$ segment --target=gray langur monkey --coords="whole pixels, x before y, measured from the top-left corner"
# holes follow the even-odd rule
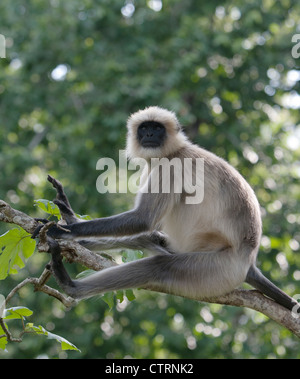
[[[253,190],[243,177],[227,162],[210,152],[191,143],[183,132],[180,124],[174,113],[158,107],[150,107],[132,114],[128,119],[127,152],[130,158],[139,157],[144,158],[148,163],[141,180],[141,188],[136,197],[135,207],[131,210],[114,216],[82,222],[78,222],[68,202],[64,197],[61,184],[49,176],[49,180],[58,191],[57,203],[69,224],[63,227],[70,232],[64,231],[55,226],[49,229],[48,236],[54,238],[77,239],[81,243],[91,249],[107,249],[122,247],[152,251],[156,255],[106,269],[79,280],[72,280],[64,268],[59,254],[52,254],[52,270],[59,284],[70,297],[81,299],[112,290],[141,287],[196,299],[205,299],[228,293],[244,282],[248,283],[288,309],[295,307],[296,301],[279,289],[258,270],[255,263],[260,244],[262,224],[259,204]],[[150,189],[154,176],[154,170],[150,165],[151,158],[164,158],[170,159],[176,158],[182,161],[189,157],[193,162],[192,173],[195,178],[196,173],[194,161],[198,158],[204,159],[204,195],[202,201],[197,204],[189,204],[185,201],[188,195],[183,188],[180,194],[174,190],[175,183],[167,194],[162,191],[141,190],[146,188]],[[158,177],[159,186],[164,178],[161,173]],[[97,242],[88,239],[93,237],[101,237]],[[175,173],[171,174],[171,178],[176,180]]]

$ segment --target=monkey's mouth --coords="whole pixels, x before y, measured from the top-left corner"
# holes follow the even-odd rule
[[[146,141],[142,143],[142,146],[146,148],[155,148],[160,146],[161,145],[157,142],[151,141]]]

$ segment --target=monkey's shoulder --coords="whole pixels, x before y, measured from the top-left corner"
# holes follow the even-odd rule
[[[198,159],[203,159],[205,174],[208,175],[216,175],[220,177],[220,178],[224,176],[228,179],[228,176],[241,177],[241,174],[231,165],[224,159],[209,151],[197,145],[191,143],[186,146],[182,148],[178,151],[177,156],[183,160],[187,158],[191,158],[194,162]]]

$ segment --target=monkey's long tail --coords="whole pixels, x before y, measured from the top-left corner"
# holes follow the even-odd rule
[[[298,304],[297,301],[289,296],[275,285],[268,279],[264,276],[256,266],[252,265],[249,270],[245,282],[251,285],[255,288],[281,305],[290,310],[291,310]]]

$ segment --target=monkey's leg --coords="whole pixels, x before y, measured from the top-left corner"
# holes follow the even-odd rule
[[[47,240],[49,247],[49,251],[51,254],[52,258],[50,264],[50,265],[45,266],[49,269],[51,269],[52,273],[54,276],[57,282],[61,287],[68,294],[72,292],[71,290],[74,286],[73,282],[63,265],[61,254],[61,250],[57,241],[49,237],[48,236]]]
[[[120,289],[137,288],[145,288],[182,296],[197,296],[201,295],[201,284],[198,279],[202,275],[213,280],[209,272],[203,273],[199,268],[196,261],[191,256],[195,253],[189,254],[160,255],[143,259],[113,267],[100,271],[80,280],[75,280],[70,282],[70,278],[66,272],[61,262],[56,263],[52,266],[54,275],[60,285],[69,296],[77,299],[81,299],[93,296],[98,294]]]
[[[169,244],[167,236],[160,232],[156,231],[150,233],[143,233],[138,235],[121,237],[117,237],[107,238],[80,240],[79,243],[85,247],[93,251],[106,250],[125,248],[126,249],[141,250],[145,250],[151,253],[160,254],[170,254],[175,253],[169,248]]]
[[[86,278],[79,280],[71,280],[63,265],[60,255],[55,246],[51,250],[52,257],[51,267],[53,275],[61,288],[70,296],[76,299],[80,299],[90,297],[94,295],[120,289],[125,289],[143,287],[148,286],[153,287],[155,282],[160,280],[157,274],[159,263],[162,260],[157,258],[163,258],[169,256],[158,256],[147,258],[124,264],[97,272]]]
[[[60,287],[70,296],[77,299],[86,298],[97,294],[120,289],[135,288],[139,287],[160,288],[162,279],[168,282],[169,276],[167,266],[171,267],[172,260],[168,259],[180,255],[161,255],[142,259],[100,271],[86,278],[79,280],[72,280],[63,265],[60,248],[56,240],[48,236],[48,241],[52,258],[50,265],[52,273]]]

